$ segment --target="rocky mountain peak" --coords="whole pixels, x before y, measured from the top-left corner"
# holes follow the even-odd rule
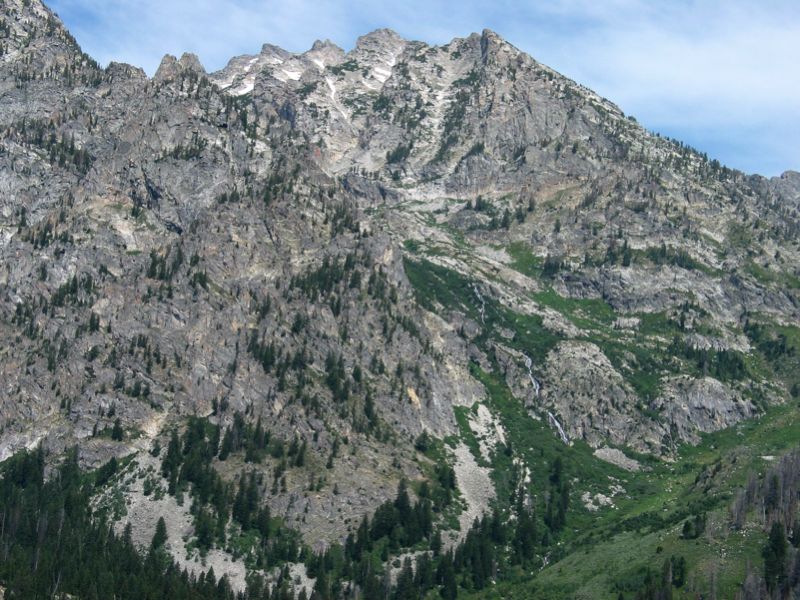
[[[326,38],[325,40],[315,40],[310,50],[316,52],[321,52],[327,49],[342,50],[329,39]]]
[[[144,80],[148,79],[147,75],[143,69],[129,64],[115,61],[111,61],[105,70],[107,76],[112,79],[129,78]]]
[[[354,48],[384,45],[385,46],[391,46],[404,45],[407,41],[393,30],[389,28],[380,28],[358,37]]]
[[[62,67],[69,64],[68,57],[72,58],[80,49],[75,41],[54,13],[38,0],[25,1],[21,0],[11,0],[4,3],[0,11],[3,28],[3,40],[5,48],[2,58],[2,62],[16,61],[20,60],[33,61],[46,68],[51,67],[57,63]]]
[[[792,170],[787,170],[780,175],[780,179],[785,181],[794,183],[796,185],[800,185],[800,172]]]
[[[180,66],[184,69],[193,71],[199,74],[205,74],[206,72],[199,59],[194,53],[183,53],[178,62]]]
[[[348,53],[325,41],[298,55],[268,44],[208,75],[195,55],[165,56],[151,85],[140,69],[114,62],[102,71],[72,45],[57,20],[29,35],[38,4],[10,0],[3,7],[12,47],[0,63],[0,459],[40,443],[54,456],[77,444],[82,465],[94,467],[128,455],[131,475],[116,491],[140,538],[151,543],[154,506],[170,509],[174,554],[194,567],[206,563],[244,585],[246,565],[227,558],[253,521],[220,520],[229,543],[206,539],[208,554],[197,555],[194,511],[214,521],[223,507],[178,505],[176,490],[191,496],[200,480],[184,482],[181,473],[201,473],[219,489],[246,491],[315,548],[345,539],[407,480],[442,501],[433,520],[461,523],[445,543],[454,546],[495,496],[510,527],[528,498],[557,553],[572,551],[568,544],[586,493],[597,510],[618,493],[621,515],[676,530],[680,520],[645,519],[630,495],[676,476],[666,470],[642,487],[609,462],[644,471],[678,455],[681,446],[781,405],[793,411],[800,384],[797,366],[800,313],[800,175],[791,171],[778,178],[747,177],[682,144],[650,134],[602,97],[538,63],[488,29],[440,46],[404,40],[389,29],[366,34]],[[545,525],[549,497],[570,504],[565,530]],[[270,541],[252,546],[265,575],[277,562],[263,555]],[[263,538],[285,541],[262,512]],[[692,482],[699,463],[683,464],[680,482]],[[553,468],[563,456],[566,478]]]
[[[275,62],[285,60],[292,55],[291,53],[275,45],[268,43],[262,45],[260,53],[264,58],[272,62]]]
[[[488,29],[484,29],[481,34],[480,41],[482,52],[484,59],[493,54],[505,54],[509,57],[514,58],[524,53],[508,42],[501,36],[492,30]]]
[[[154,81],[159,82],[165,82],[173,80],[188,72],[194,73],[196,75],[205,75],[206,72],[199,59],[195,54],[189,53],[184,53],[179,59],[172,55],[168,54],[164,56],[154,76]]]
[[[55,15],[38,0],[25,1],[13,0],[0,5],[0,42],[2,49],[0,56],[0,92],[7,100],[4,112],[0,116],[0,123],[8,124],[26,115],[40,117],[47,115],[51,101],[46,98],[53,95],[69,95],[76,85],[90,84],[95,85],[101,81],[103,74],[96,62],[83,53],[75,40]]]
[[[388,76],[403,50],[409,43],[391,29],[378,29],[357,39],[355,46],[349,55],[355,60],[364,63],[368,68],[377,69],[376,78],[383,81]]]
[[[329,40],[315,41],[311,49],[302,54],[301,57],[313,63],[319,70],[323,70],[327,67],[337,65],[342,62],[345,56],[345,51]]]
[[[12,17],[21,24],[31,27],[35,27],[45,21],[55,18],[54,13],[39,0],[6,0],[3,4],[2,13],[7,16]]]

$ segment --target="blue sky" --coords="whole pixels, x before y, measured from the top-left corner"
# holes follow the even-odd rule
[[[349,50],[358,36],[380,27],[390,27],[407,38],[440,44],[488,27],[544,63],[610,99],[650,129],[682,140],[729,165],[753,174],[776,175],[787,169],[800,170],[800,0],[552,0],[548,1],[472,0],[410,0],[390,2],[373,0],[50,0],[48,4],[60,15],[85,50],[103,64],[115,60],[132,63],[152,74],[165,53],[195,52],[209,71],[219,69],[234,55],[257,52],[265,41],[298,52],[308,49],[317,38],[327,38]]]

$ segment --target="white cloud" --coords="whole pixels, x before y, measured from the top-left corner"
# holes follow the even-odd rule
[[[731,165],[745,170],[776,174],[785,169],[800,167],[800,147],[794,142],[800,133],[800,79],[797,75],[800,62],[800,6],[793,2],[742,3],[678,2],[668,4],[668,9],[653,9],[649,3],[628,1],[629,11],[624,19],[611,15],[599,15],[593,26],[572,40],[554,39],[543,52],[552,54],[553,65],[615,101],[650,127],[688,141]]]
[[[531,55],[613,100],[647,126],[686,140],[737,168],[774,174],[789,167],[800,168],[800,148],[790,140],[800,135],[800,76],[800,4],[793,0],[727,0],[673,0],[666,2],[639,0],[561,0],[546,2],[499,0],[491,5],[481,0],[446,2],[439,0],[411,0],[389,4],[375,0],[226,0],[51,0],[52,7],[61,14],[85,49],[102,63],[117,59],[139,65],[152,74],[164,53],[196,52],[208,69],[220,69],[232,55],[258,51],[262,42],[274,43],[292,51],[303,51],[317,38],[328,38],[348,49],[358,36],[378,27],[389,26],[405,36],[439,44],[488,26]]]

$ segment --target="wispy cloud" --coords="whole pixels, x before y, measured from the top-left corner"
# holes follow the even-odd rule
[[[139,65],[152,74],[164,53],[196,52],[209,70],[221,68],[233,55],[256,52],[264,41],[295,51],[307,50],[316,38],[329,38],[346,49],[352,46],[357,36],[379,27],[392,27],[406,37],[439,43],[489,27],[541,61],[608,97],[650,128],[684,140],[735,167],[771,175],[790,168],[800,169],[800,95],[800,4],[795,0],[727,0],[674,0],[670,2],[643,0],[560,0],[545,2],[462,0],[456,3],[437,0],[409,0],[388,5],[377,0],[111,0],[50,0],[51,7],[62,16],[86,51],[103,63],[115,59]]]

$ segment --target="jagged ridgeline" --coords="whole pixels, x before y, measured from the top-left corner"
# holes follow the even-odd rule
[[[607,100],[533,60],[489,30],[434,47],[381,30],[360,38],[349,53],[326,41],[299,55],[268,45],[209,74],[194,56],[166,57],[152,79],[137,67],[116,63],[103,68],[83,53],[55,15],[37,0],[7,0],[0,10],[0,580],[6,598],[556,598],[779,597],[798,592],[799,291],[800,174],[769,178],[732,171],[682,143],[649,133]]]

